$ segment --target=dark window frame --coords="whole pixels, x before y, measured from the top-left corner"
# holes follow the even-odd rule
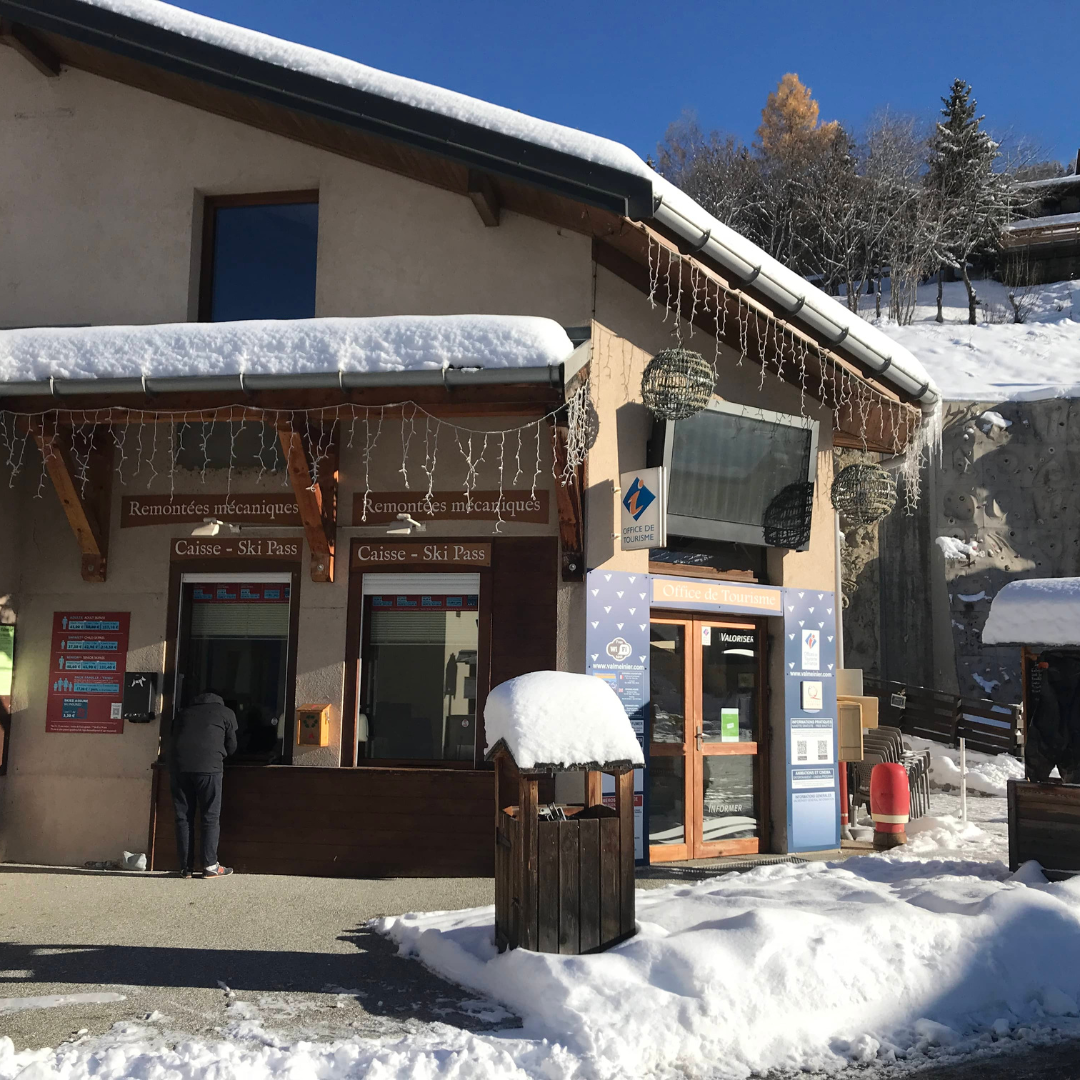
[[[304,189],[214,196],[204,195],[198,305],[198,322],[212,322],[214,257],[216,226],[216,210],[225,208],[293,204],[319,204],[319,189]]]

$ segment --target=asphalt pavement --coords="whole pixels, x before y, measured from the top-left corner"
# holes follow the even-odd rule
[[[17,1048],[52,1046],[79,1033],[97,1035],[126,1020],[152,1024],[164,1031],[200,1036],[227,1035],[232,1024],[255,1021],[283,1035],[310,1038],[397,1035],[436,1020],[472,1030],[514,1026],[516,1018],[396,954],[395,947],[363,925],[372,917],[416,911],[447,910],[494,903],[492,879],[413,879],[367,880],[245,875],[207,881],[147,873],[105,872],[0,864],[0,1035],[11,1036]],[[60,996],[58,1005],[12,1010],[11,999]]]

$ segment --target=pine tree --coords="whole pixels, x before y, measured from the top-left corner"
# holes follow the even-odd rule
[[[939,122],[931,142],[927,182],[941,228],[940,264],[954,268],[961,274],[968,295],[969,323],[975,325],[978,299],[970,277],[970,263],[973,258],[991,253],[999,247],[1004,227],[1008,220],[1011,195],[1008,179],[993,168],[1000,154],[998,144],[980,127],[984,117],[976,115],[976,102],[971,98],[972,88],[964,80],[955,79],[947,98],[942,98],[944,120]],[[938,322],[942,321],[939,275]]]

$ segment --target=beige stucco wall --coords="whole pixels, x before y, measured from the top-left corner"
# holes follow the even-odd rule
[[[643,465],[651,417],[638,400],[641,370],[653,352],[673,342],[672,328],[641,294],[592,262],[589,239],[508,212],[498,228],[485,228],[469,200],[73,70],[44,80],[10,50],[0,50],[0,137],[13,151],[0,156],[0,194],[20,213],[0,215],[0,326],[180,322],[194,316],[202,195],[315,187],[320,191],[317,315],[481,312],[542,315],[572,326],[595,320],[592,393],[600,424],[589,462],[587,564],[646,570],[647,554],[620,552],[613,538],[619,510],[613,485],[620,472]],[[142,473],[114,492],[110,576],[105,586],[82,583],[75,541],[53,493],[31,502],[37,478],[26,475],[14,497],[26,503],[17,576],[11,585],[19,620],[12,770],[0,792],[0,858],[62,863],[117,858],[121,848],[143,850],[158,725],[127,725],[123,736],[46,735],[43,689],[52,611],[71,608],[132,611],[130,669],[163,666],[169,537],[187,534],[192,526],[117,527],[120,494],[169,491],[167,468],[157,478]],[[296,701],[332,703],[331,747],[297,750],[296,761],[329,766],[338,762],[344,666],[348,539],[365,531],[341,528],[336,583],[314,584],[303,566]],[[829,417],[808,401],[807,412],[821,420],[819,484],[810,552],[770,554],[769,583],[833,588],[833,520],[826,501],[831,467]],[[725,350],[716,393],[729,400],[797,414],[800,392],[770,376],[759,390],[759,370]],[[558,665],[580,671],[584,654],[584,586],[562,583],[558,593]],[[388,419],[373,461],[372,490],[401,490],[401,430]],[[343,450],[339,522],[348,525],[353,492],[364,484],[359,445]],[[466,466],[443,448],[437,488],[462,486]],[[493,523],[432,524],[428,536],[494,534]],[[505,523],[502,534],[556,532],[554,493],[547,527]],[[782,694],[772,694],[772,733],[782,731]],[[493,457],[481,469],[479,487],[496,487]],[[232,490],[257,490],[252,476],[235,475]],[[544,439],[543,485],[552,488],[548,443]],[[196,475],[176,477],[177,490],[196,490]],[[418,485],[421,449],[413,446],[410,468]],[[699,332],[689,343],[713,351]]]
[[[31,448],[27,467],[13,491],[4,490],[0,517],[26,522],[20,540],[0,527],[0,564],[11,586],[17,629],[10,771],[0,791],[0,859],[58,864],[119,858],[121,850],[146,850],[153,762],[158,752],[159,724],[126,724],[121,736],[45,732],[46,688],[53,613],[60,610],[130,611],[131,619],[127,670],[164,670],[165,644],[173,630],[166,625],[171,538],[190,535],[192,524],[170,524],[120,529],[122,495],[182,493],[224,493],[230,483],[225,470],[209,470],[205,484],[197,472],[179,471],[170,482],[165,436],[154,458],[147,435],[142,468],[136,473],[134,444],[129,444],[125,482],[114,487],[108,581],[88,584],[80,576],[78,547],[56,496],[48,486],[36,500],[39,462]],[[339,489],[338,569],[333,583],[312,583],[306,546],[301,580],[295,703],[331,703],[330,746],[294,748],[294,763],[335,767],[340,759],[341,714],[345,665],[349,541],[354,535],[386,539],[386,526],[350,527],[353,493],[364,491],[368,475],[372,491],[403,490],[401,422],[388,418],[372,448],[370,474],[364,468],[362,422],[351,450],[343,445]],[[538,488],[549,492],[550,521],[545,525],[505,521],[496,533],[495,522],[441,522],[429,524],[424,539],[444,536],[555,535],[557,524],[550,447],[544,423]],[[469,467],[444,427],[436,473],[436,491],[463,491]],[[560,662],[581,667],[573,646],[581,636],[572,585],[560,590]],[[234,493],[282,491],[282,479],[245,469],[235,471],[230,486]],[[476,473],[476,488],[498,489],[498,458],[492,452]],[[424,457],[421,441],[413,441],[407,461],[412,488],[419,490]],[[460,422],[478,430],[520,426],[523,420],[473,419]],[[251,528],[251,536],[300,535],[299,528]],[[528,446],[535,447],[534,430],[525,429]],[[517,486],[529,488],[532,473]]]
[[[0,50],[0,190],[4,206],[19,210],[0,214],[0,326],[182,322],[194,316],[200,241],[199,205],[202,195],[319,188],[320,216],[316,306],[318,316],[483,313],[544,315],[574,326],[589,321],[591,280],[589,239],[507,211],[497,228],[486,228],[468,199],[73,69],[46,80],[11,49]]]

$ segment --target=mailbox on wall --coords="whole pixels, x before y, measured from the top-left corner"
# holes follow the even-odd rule
[[[297,745],[306,746],[317,746],[324,747],[329,745],[329,730],[330,704],[309,704],[297,707]]]

